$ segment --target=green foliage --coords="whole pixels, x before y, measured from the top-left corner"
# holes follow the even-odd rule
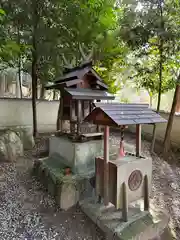
[[[175,87],[175,76],[171,68],[175,69],[177,65],[177,61],[171,64],[170,63],[170,59],[175,59],[177,55],[174,50],[174,46],[180,46],[176,39],[179,39],[179,33],[177,30],[177,18],[175,21],[175,12],[180,8],[176,6],[170,1],[166,1],[159,0],[155,1],[145,0],[139,1],[130,1],[131,3],[127,4],[124,10],[124,16],[121,32],[123,40],[127,42],[128,45],[132,50],[130,57],[127,64],[131,69],[129,77],[134,79],[136,82],[136,87],[139,88],[144,87],[149,93],[151,97],[159,92],[164,93]],[[136,7],[141,4],[141,11]]]

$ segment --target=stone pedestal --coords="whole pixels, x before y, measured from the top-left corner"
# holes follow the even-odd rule
[[[110,156],[109,167],[109,187],[109,202],[115,205],[117,209],[123,209],[123,195],[126,194],[126,199],[127,205],[145,196],[145,177],[146,175],[148,184],[147,188],[147,192],[150,193],[151,189],[152,165],[152,159],[150,158],[136,157],[135,155],[126,153],[126,156],[119,159],[118,160],[116,155]],[[96,158],[96,190],[97,194],[103,197],[104,191],[104,162],[103,157],[98,157],[100,158]],[[126,189],[124,194],[123,185],[124,183]]]
[[[101,155],[102,155],[103,145],[103,140],[92,140],[87,142],[79,143],[75,143],[66,137],[62,136],[59,137],[53,136],[50,138],[49,145],[49,154],[50,156],[55,153],[60,155],[64,160],[62,160],[65,165],[70,167],[72,169],[73,173],[82,175],[86,174],[90,172],[95,172],[95,157]]]
[[[83,212],[101,229],[105,236],[109,240],[142,240],[159,239],[167,227],[168,227],[169,217],[165,212],[160,211],[156,212],[155,209],[150,208],[150,212],[141,212],[139,206],[131,206],[128,213],[128,222],[122,222],[122,211],[118,210],[111,204],[105,207],[102,203],[97,203],[97,200],[94,198],[90,198],[80,202],[80,206]],[[163,239],[165,238],[160,238]]]

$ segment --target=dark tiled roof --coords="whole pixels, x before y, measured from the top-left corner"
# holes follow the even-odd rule
[[[78,79],[72,79],[68,81],[63,81],[59,83],[56,83],[51,85],[47,85],[46,87],[47,91],[49,89],[61,89],[63,87],[70,87],[77,84],[82,82],[84,80]]]
[[[55,80],[55,83],[61,83],[63,81],[68,81],[68,80],[73,78],[74,79],[80,78],[78,79],[80,79],[92,69],[89,67],[87,67],[82,69],[72,71],[63,75],[63,76]]]
[[[66,88],[64,89],[66,94],[69,94],[72,98],[73,99],[77,99],[94,100],[113,100],[115,97],[111,94],[110,94],[105,91],[100,90],[96,90],[80,88]]]
[[[137,124],[141,124],[158,123],[167,122],[167,120],[166,120],[149,108],[147,104],[123,104],[115,103],[111,104],[105,103],[95,103],[95,107],[96,107],[85,119],[85,121],[87,121],[95,123],[95,124],[102,120],[101,124],[104,125],[109,124],[107,125],[113,126],[128,125]],[[103,119],[102,115],[109,119],[103,124]],[[97,117],[98,115],[101,116],[97,121]],[[99,113],[103,113],[103,115],[101,114]]]

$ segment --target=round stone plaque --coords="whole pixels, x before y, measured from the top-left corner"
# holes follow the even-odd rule
[[[134,170],[130,175],[128,181],[128,185],[131,191],[136,191],[140,186],[142,182],[143,178],[142,174],[140,170]]]

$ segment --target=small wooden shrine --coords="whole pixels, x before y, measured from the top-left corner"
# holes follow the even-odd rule
[[[151,187],[152,167],[152,160],[141,155],[141,124],[158,123],[166,122],[167,121],[153,111],[145,104],[118,104],[95,103],[95,109],[83,120],[95,124],[104,125],[104,157],[98,156],[96,158],[96,194],[100,202],[102,197],[104,200],[104,205],[113,204],[118,209],[122,209],[122,217],[124,221],[128,221],[128,205],[144,196],[144,210],[149,210],[149,192]],[[124,150],[124,130],[126,125],[136,125],[136,153],[129,153]],[[119,148],[118,152],[113,155],[109,156],[109,126],[119,128],[121,132],[120,148]]]
[[[92,62],[90,62],[71,69],[66,69],[63,76],[55,81],[55,84],[46,87],[46,89],[58,89],[60,92],[60,103],[59,110],[60,134],[64,133],[69,135],[74,139],[79,139],[80,135],[86,138],[89,137],[102,136],[102,133],[98,133],[99,131],[98,126],[93,129],[85,124],[82,124],[83,120],[92,110],[94,106],[93,103],[94,101],[109,100],[113,100],[115,97],[107,92],[108,87],[103,81],[98,74],[92,67]],[[68,120],[70,124],[69,130],[65,129],[64,124]]]

